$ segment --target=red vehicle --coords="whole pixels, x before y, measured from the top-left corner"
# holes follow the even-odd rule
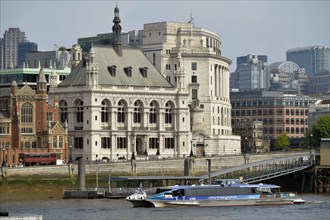
[[[41,165],[56,165],[57,158],[56,154],[52,153],[20,153],[19,156],[19,160],[24,166]]]

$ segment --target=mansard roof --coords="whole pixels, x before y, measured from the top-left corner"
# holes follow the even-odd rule
[[[95,55],[94,60],[98,67],[98,84],[101,85],[130,86],[157,87],[162,87],[171,88],[173,87],[166,79],[151,63],[147,58],[139,49],[129,48],[122,48],[122,56],[118,56],[112,46],[96,45],[92,47]],[[89,61],[81,61],[78,65],[58,87],[77,86],[81,86],[86,84],[86,68],[84,63]],[[115,68],[115,74],[110,74],[111,68]],[[131,74],[126,73],[128,66],[131,70]],[[145,74],[145,69],[148,72]],[[85,56],[89,58],[89,55]]]

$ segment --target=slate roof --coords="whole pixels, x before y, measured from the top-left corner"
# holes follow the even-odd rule
[[[112,46],[96,45],[93,48],[95,56],[94,61],[98,67],[98,79],[99,85],[109,85],[124,86],[131,85],[129,86],[155,87],[174,88],[166,79],[151,63],[146,57],[139,49],[129,48],[122,48],[122,56],[118,56]],[[58,87],[74,86],[78,86],[85,85],[86,79],[85,68],[82,60],[75,69],[68,76],[65,80],[58,85]],[[107,68],[114,65],[116,66],[116,76],[111,76]],[[132,71],[131,78],[127,76],[123,68],[131,66],[132,67]],[[143,77],[139,69],[147,66],[147,77]],[[89,55],[85,56],[89,58]]]

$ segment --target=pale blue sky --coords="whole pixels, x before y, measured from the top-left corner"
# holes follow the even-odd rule
[[[1,36],[9,27],[17,27],[24,31],[29,41],[38,43],[40,51],[52,50],[54,44],[70,47],[77,42],[77,38],[93,36],[99,33],[107,33],[112,31],[113,10],[117,2],[119,8],[123,31],[138,30],[143,29],[143,24],[164,21],[171,21],[184,22],[189,21],[191,13],[194,15],[195,27],[199,27],[213,31],[220,35],[222,55],[234,61],[230,71],[234,71],[237,56],[244,56],[248,54],[263,54],[268,55],[269,63],[285,60],[285,51],[297,47],[316,45],[324,45],[329,46],[330,36],[330,0],[311,0],[271,1],[267,0],[251,1],[150,1],[115,1],[77,0],[73,1],[59,0],[55,1],[47,0],[32,1],[26,0],[0,0],[0,28]]]

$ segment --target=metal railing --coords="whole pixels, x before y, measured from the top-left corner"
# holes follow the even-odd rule
[[[226,169],[214,172],[201,176],[200,175],[200,179],[206,180],[210,177],[212,183],[214,179],[236,178],[242,178],[243,182],[250,183],[258,182],[269,179],[285,175],[303,170],[313,166],[313,155],[305,154],[307,155],[298,155],[268,160],[261,161],[239,166]]]

